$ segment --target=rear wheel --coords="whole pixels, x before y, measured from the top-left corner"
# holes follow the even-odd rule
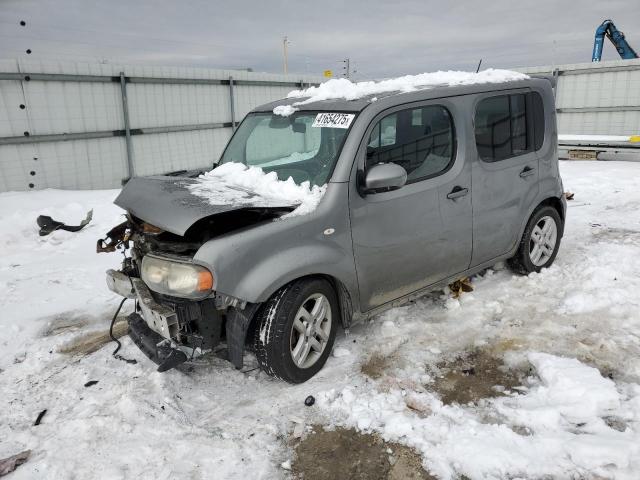
[[[555,208],[548,206],[543,206],[534,211],[527,225],[515,256],[508,262],[512,269],[519,273],[526,274],[533,272],[540,272],[544,268],[551,266],[558,252],[563,226],[560,216]]]
[[[301,383],[311,378],[323,367],[332,349],[339,317],[338,305],[335,291],[327,281],[322,279],[303,279],[287,285],[274,294],[265,304],[260,313],[254,339],[254,347],[259,365],[268,374],[291,383]]]

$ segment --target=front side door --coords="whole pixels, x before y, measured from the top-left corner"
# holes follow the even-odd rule
[[[353,181],[350,197],[350,206],[353,246],[360,293],[361,311],[367,311],[432,284],[468,267],[471,256],[471,173],[463,151],[458,148],[456,138],[460,133],[455,121],[457,114],[455,102],[444,101],[422,105],[394,107],[381,114],[372,122],[361,148],[363,176],[368,168],[376,164],[392,162],[404,167],[408,175],[407,184],[397,190],[366,194],[360,193]]]
[[[486,94],[476,99],[474,123],[476,151],[472,169],[472,182],[474,187],[473,208],[473,245],[472,266],[479,265],[509,252],[519,240],[520,229],[529,207],[537,196],[539,171],[534,139],[533,124],[534,109],[532,91],[515,91],[508,94]]]

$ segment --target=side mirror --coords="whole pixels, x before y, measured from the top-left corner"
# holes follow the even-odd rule
[[[397,189],[405,185],[407,180],[407,171],[402,167],[393,163],[376,164],[367,170],[364,183],[364,189],[366,193],[374,193],[379,190]]]

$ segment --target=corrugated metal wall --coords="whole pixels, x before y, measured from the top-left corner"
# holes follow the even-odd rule
[[[558,82],[556,92],[556,103],[558,111],[558,132],[564,135],[640,135],[640,59],[564,65],[517,69],[528,74],[556,72]]]
[[[0,191],[52,188],[89,189],[119,187],[128,174],[126,141],[124,136],[111,136],[110,131],[122,131],[125,127],[120,83],[115,79],[122,71],[127,77],[222,80],[270,82],[291,82],[318,83],[323,79],[313,76],[289,76],[249,72],[172,67],[128,66],[93,63],[76,63],[0,60],[0,73],[66,74],[114,77],[115,81],[85,82],[81,81],[0,80]],[[126,88],[131,129],[211,124],[229,124],[231,120],[230,85],[157,83],[127,83]],[[209,166],[218,158],[232,132],[230,126],[164,133],[137,134],[131,137],[135,175],[147,175],[171,171]],[[236,123],[256,106],[283,97],[295,87],[268,84],[233,85]],[[14,144],[1,144],[1,138],[83,133],[104,132],[110,136],[103,138]]]

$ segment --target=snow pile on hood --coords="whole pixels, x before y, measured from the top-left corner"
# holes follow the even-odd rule
[[[295,210],[282,217],[283,218],[308,214],[314,210],[324,194],[326,187],[311,186],[309,181],[302,182],[299,186],[290,176],[286,181],[279,180],[275,172],[265,173],[261,168],[249,166],[239,163],[231,162],[220,165],[211,171],[199,176],[196,182],[187,187],[193,194],[207,200],[213,205],[237,204],[266,206],[270,207],[285,206],[298,206]]]
[[[601,376],[599,371],[576,360],[542,353],[530,353],[526,359],[535,369],[540,379],[526,393],[493,399],[478,407],[446,406],[432,393],[393,388],[385,391],[347,387],[338,392],[332,390],[319,394],[318,405],[340,424],[353,427],[366,432],[378,432],[384,439],[403,443],[421,452],[430,471],[439,478],[505,478],[514,476],[528,478],[567,478],[567,472],[580,471],[612,479],[612,472],[621,473],[620,478],[628,478],[622,473],[636,471],[640,466],[640,434],[628,428],[621,432],[605,423],[605,418],[633,418],[640,402],[640,388],[621,394],[612,381]],[[420,415],[406,407],[410,404],[420,404],[425,413]]]
[[[381,81],[367,81],[355,83],[343,78],[329,80],[316,87],[312,87],[302,90],[294,90],[288,94],[286,98],[306,98],[305,100],[289,105],[275,107],[273,113],[277,115],[288,116],[296,111],[295,106],[302,105],[319,101],[333,99],[355,100],[370,95],[394,92],[409,92],[439,86],[451,86],[490,83],[498,83],[528,79],[527,75],[513,71],[497,69],[488,69],[478,73],[459,71],[442,71],[405,76]]]

